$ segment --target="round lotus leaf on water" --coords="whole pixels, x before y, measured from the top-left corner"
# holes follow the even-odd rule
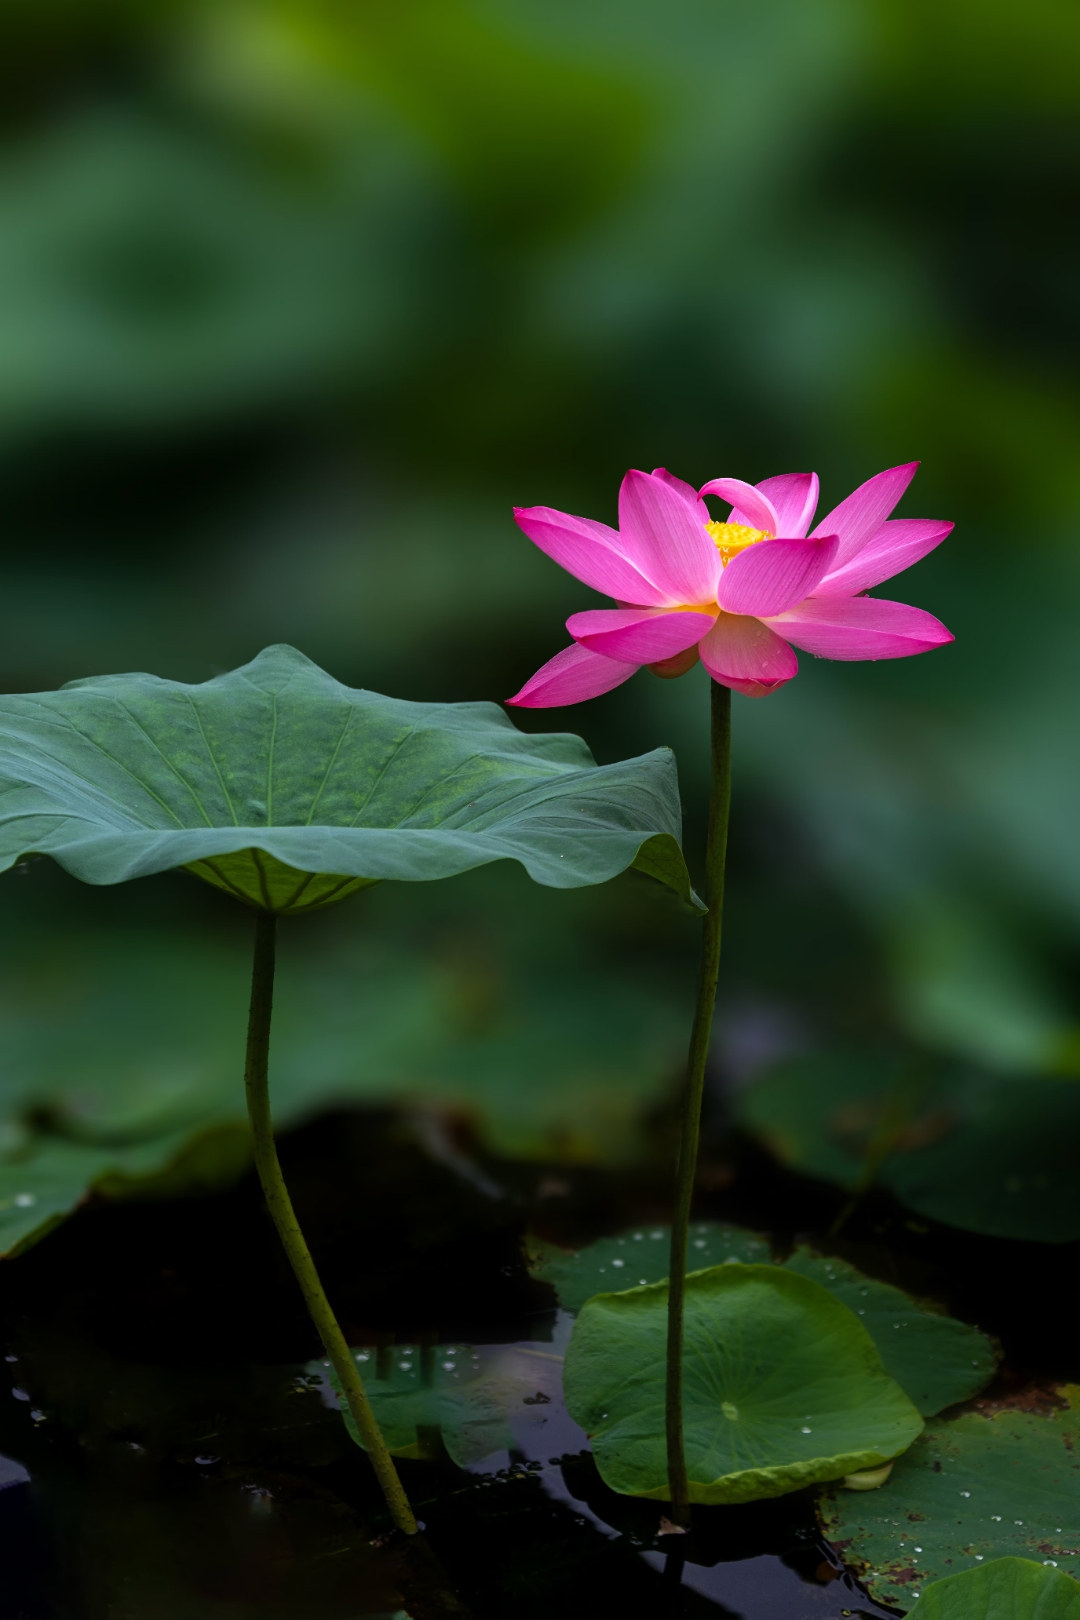
[[[925,1418],[976,1394],[995,1373],[996,1359],[991,1341],[974,1326],[921,1309],[900,1289],[867,1277],[839,1258],[817,1258],[801,1247],[787,1261],[784,1267],[819,1282],[856,1313],[873,1338],[887,1370],[903,1388]]]
[[[1080,1239],[1080,1181],[1074,1173],[1080,1137],[1080,1085],[1075,1080],[953,1071],[933,1077],[906,1069],[894,1060],[847,1052],[806,1056],[776,1068],[740,1095],[738,1121],[787,1166],[851,1190],[869,1178],[923,1216],[985,1235],[1048,1242],[1066,1242]]]
[[[997,1363],[992,1343],[975,1327],[921,1308],[902,1290],[869,1277],[839,1258],[818,1258],[802,1247],[785,1262],[785,1269],[813,1279],[854,1312],[875,1342],[887,1372],[896,1379],[925,1418],[976,1394],[991,1379]],[[532,1239],[533,1275],[555,1287],[561,1307],[575,1313],[595,1294],[664,1280],[668,1272],[670,1226],[635,1227],[617,1237],[602,1239],[575,1253]],[[772,1256],[767,1240],[753,1233],[724,1223],[704,1222],[690,1227],[689,1264],[695,1270],[722,1263],[766,1264]]]
[[[600,883],[633,865],[692,897],[679,845],[680,813],[674,757],[669,749],[599,768],[581,739],[563,734],[525,735],[491,703],[427,704],[405,702],[342,686],[295,649],[276,645],[236,671],[194,686],[137,673],[75,681],[57,691],[0,698],[0,872],[27,854],[48,854],[82,881],[108,885],[182,865],[251,905],[277,912],[313,910],[382,879],[437,880],[500,859],[517,859],[537,882],[561,889]]]
[[[685,1441],[691,1500],[704,1503],[738,1502],[779,1495],[885,1462],[909,1446],[922,1428],[922,1419],[897,1383],[890,1378],[869,1335],[849,1310],[820,1285],[776,1266],[727,1264],[690,1274],[687,1280],[684,1373]],[[668,1499],[664,1409],[667,1284],[661,1283],[590,1299],[575,1324],[563,1369],[569,1414],[589,1433],[598,1470],[610,1488],[628,1494]]]
[[[929,1583],[1008,1555],[1025,1557],[1080,1578],[1080,1386],[1066,1386],[1040,1410],[1002,1409],[987,1415],[973,1410],[949,1421],[932,1424],[896,1464],[888,1482],[877,1491],[863,1494],[832,1488],[822,1496],[818,1511],[826,1536],[877,1601],[904,1607]]]
[[[933,1583],[925,1589],[914,1611],[919,1620],[1080,1620],[1080,1583],[1061,1571],[1028,1559],[1005,1557]]]
[[[554,1286],[561,1307],[575,1313],[595,1294],[666,1280],[669,1270],[671,1227],[664,1225],[646,1225],[633,1228],[620,1236],[601,1239],[574,1253],[549,1245],[533,1244],[541,1259],[533,1266],[533,1276]],[[696,1270],[728,1262],[767,1263],[770,1259],[770,1247],[764,1239],[737,1227],[713,1222],[695,1223],[690,1230],[689,1265]]]

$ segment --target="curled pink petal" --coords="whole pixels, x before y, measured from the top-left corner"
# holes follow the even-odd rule
[[[847,563],[880,528],[900,499],[917,470],[918,462],[912,462],[883,471],[865,482],[835,508],[814,530],[813,537],[829,534],[836,534],[840,541],[835,566],[840,567]]]
[[[666,596],[668,605],[692,605],[715,600],[715,591],[720,569],[719,553],[706,529],[686,500],[665,479],[633,470],[624,477],[619,496],[620,535],[625,554]],[[622,591],[617,595],[625,600],[632,600]]]
[[[594,651],[638,664],[665,661],[695,645],[715,623],[716,613],[630,609],[626,610],[590,610],[573,615],[567,622],[567,628],[578,642]]]
[[[819,481],[816,473],[796,473],[773,476],[762,481],[756,486],[759,493],[767,498],[776,512],[777,528],[771,532],[783,537],[805,537],[812,521],[819,497]],[[730,521],[738,522],[747,521],[744,517],[733,512]]]
[[[846,565],[826,575],[813,591],[816,596],[853,596],[869,589],[911,566],[930,552],[950,533],[954,526],[950,521],[900,519],[887,521]]]
[[[770,626],[797,646],[817,656],[835,660],[855,661],[911,656],[951,642],[954,638],[944,625],[928,612],[905,604],[868,597],[809,598],[793,610],[769,619]]]
[[[701,661],[714,679],[721,684],[753,697],[766,695],[792,678],[798,671],[797,657],[786,641],[758,619],[722,613],[711,631],[703,638],[699,648]]]
[[[714,494],[731,503],[735,510],[731,515],[731,520],[745,522],[748,526],[776,535],[780,532],[777,512],[769,498],[754,486],[739,479],[725,477],[709,481],[699,490],[699,495]]]
[[[677,492],[692,508],[699,521],[706,524],[710,519],[711,514],[693,486],[680,479],[665,468],[655,468],[651,476],[660,479]]]
[[[718,588],[718,603],[729,614],[769,617],[795,606],[811,593],[831,566],[837,547],[835,536],[816,540],[785,538],[757,542],[739,553],[725,566]]]
[[[535,708],[563,706],[585,701],[608,692],[630,678],[640,666],[605,657],[576,643],[557,654],[532,677],[515,696],[506,700],[508,705]]]
[[[664,605],[667,599],[625,555],[620,534],[606,525],[544,507],[514,510],[515,520],[523,531],[541,550],[583,583],[618,600],[628,600],[650,606]]]

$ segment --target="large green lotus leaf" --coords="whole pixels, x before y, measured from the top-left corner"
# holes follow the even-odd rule
[[[518,859],[536,881],[561,889],[602,882],[635,864],[691,897],[679,844],[680,814],[674,758],[669,749],[599,768],[583,742],[572,735],[524,735],[493,703],[417,704],[344,687],[291,647],[277,645],[236,671],[193,686],[139,673],[76,681],[56,691],[0,699],[0,871],[27,854],[49,854],[82,881],[107,885],[183,865],[253,906],[278,912],[313,910],[382,879],[433,880],[503,859]]]
[[[788,1166],[851,1189],[874,1180],[922,1215],[985,1235],[1049,1242],[1068,1242],[1080,1239],[1080,1184],[1074,1172],[1080,1137],[1080,1085],[1071,1080],[953,1072],[931,1080],[908,1072],[893,1062],[846,1053],[801,1058],[777,1068],[747,1090],[738,1101],[739,1121]]]
[[[685,1441],[691,1500],[706,1503],[739,1502],[778,1495],[884,1463],[905,1449],[922,1430],[922,1420],[898,1384],[887,1374],[871,1338],[849,1310],[816,1282],[774,1266],[727,1264],[690,1274],[687,1280],[684,1388]],[[662,1283],[594,1297],[584,1307],[575,1325],[565,1361],[564,1382],[569,1413],[589,1433],[598,1469],[609,1487],[627,1494],[668,1499],[664,1407],[667,1284]]]
[[[553,1285],[562,1308],[577,1313],[592,1296],[604,1292],[665,1281],[669,1272],[671,1228],[665,1224],[636,1227],[621,1235],[599,1240],[574,1253],[531,1239],[534,1277]],[[724,1223],[706,1222],[692,1225],[689,1243],[690,1265],[696,1270],[732,1262],[763,1264],[772,1258],[768,1242],[756,1235]]]
[[[1061,1571],[1028,1559],[1006,1557],[933,1583],[922,1592],[916,1611],[920,1620],[1080,1620],[1080,1583]]]
[[[271,1091],[275,1118],[284,1129],[331,1107],[391,1103],[469,1116],[484,1145],[505,1156],[615,1163],[631,1161],[645,1148],[645,1123],[678,1071],[685,1033],[680,1009],[641,985],[607,974],[550,967],[528,946],[508,942],[502,965],[513,964],[508,983],[492,985],[482,962],[349,936],[326,945],[300,929],[283,941],[272,1055]],[[18,937],[0,955],[0,1254],[17,1252],[71,1212],[90,1190],[112,1197],[174,1195],[220,1185],[246,1168],[249,1149],[242,1080],[245,1005],[250,973],[246,942],[133,928]]]
[[[978,1329],[950,1317],[921,1309],[903,1290],[868,1277],[840,1258],[818,1258],[802,1247],[785,1262],[785,1268],[817,1281],[853,1311],[873,1338],[887,1371],[902,1387],[925,1418],[975,1395],[995,1373],[996,1359],[992,1343]]]
[[[440,1440],[453,1461],[464,1468],[515,1444],[508,1419],[535,1391],[535,1381],[506,1372],[473,1367],[467,1347],[441,1345],[428,1350],[399,1345],[384,1353],[385,1365],[380,1367],[376,1353],[362,1349],[352,1352],[387,1447],[396,1455],[412,1458],[437,1457]],[[335,1371],[324,1361],[310,1365],[309,1375],[326,1377],[340,1402],[341,1389]],[[349,1410],[342,1406],[346,1427],[357,1445],[364,1445]]]
[[[1059,1410],[1031,1411],[1005,1408],[988,1415],[974,1410],[931,1426],[897,1462],[887,1483],[873,1492],[828,1491],[818,1508],[826,1535],[877,1600],[904,1606],[925,1584],[1007,1555],[1028,1557],[1080,1577],[1080,1386],[1064,1387]]]

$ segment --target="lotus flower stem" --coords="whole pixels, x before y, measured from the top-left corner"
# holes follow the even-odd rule
[[[713,680],[711,689],[711,785],[706,851],[705,898],[709,909],[704,918],[698,992],[690,1042],[676,1178],[676,1202],[672,1228],[668,1308],[666,1399],[667,1461],[673,1523],[685,1529],[690,1525],[688,1482],[684,1450],[682,1399],[685,1284],[689,1226],[696,1173],[704,1083],[720,961],[725,869],[730,800],[730,689]]]
[[[418,1525],[363,1387],[359,1372],[326,1296],[298,1221],[283,1177],[273,1136],[268,1083],[268,1061],[275,967],[276,915],[261,910],[257,915],[245,1071],[245,1082],[256,1166],[269,1210],[326,1352],[334,1368],[355,1423],[370,1458],[395,1526],[409,1536],[417,1533]]]

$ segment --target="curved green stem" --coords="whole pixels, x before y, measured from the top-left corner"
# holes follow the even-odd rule
[[[683,1431],[683,1356],[685,1284],[689,1226],[697,1162],[703,1092],[719,968],[730,795],[730,690],[713,681],[711,685],[711,788],[706,853],[705,898],[709,908],[704,920],[698,992],[690,1042],[676,1177],[676,1199],[671,1242],[667,1345],[666,1414],[667,1461],[673,1523],[688,1529],[691,1521]]]
[[[325,1293],[297,1219],[282,1174],[273,1135],[268,1086],[268,1062],[275,965],[276,916],[266,911],[257,913],[245,1073],[245,1083],[256,1165],[269,1210],[358,1430],[362,1438],[396,1527],[410,1536],[417,1533],[417,1523],[367,1397],[355,1363]]]

